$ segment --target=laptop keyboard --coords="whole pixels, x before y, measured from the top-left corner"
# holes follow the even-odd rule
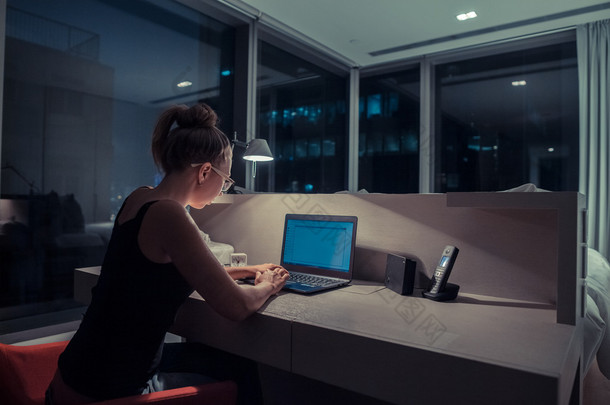
[[[335,284],[339,280],[319,277],[312,275],[305,274],[299,273],[290,273],[289,282],[295,282],[308,285],[319,286],[326,286],[331,284]]]

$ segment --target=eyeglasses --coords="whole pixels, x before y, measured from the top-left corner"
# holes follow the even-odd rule
[[[235,183],[235,181],[234,180],[230,178],[230,176],[213,166],[211,166],[211,169],[224,179],[224,180],[221,191],[224,193],[228,191]],[[191,167],[195,167],[203,165],[203,163],[193,163],[192,162]]]

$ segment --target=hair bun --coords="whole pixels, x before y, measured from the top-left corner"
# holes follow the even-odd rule
[[[154,160],[158,167],[167,175],[177,170],[183,170],[190,167],[193,162],[211,162],[228,161],[231,157],[232,151],[230,141],[222,131],[217,127],[218,115],[207,104],[199,104],[192,107],[184,105],[175,105],[170,107],[161,114],[155,126],[152,139],[151,148]]]
[[[210,128],[216,126],[218,119],[217,114],[206,104],[198,104],[190,108],[182,110],[176,117],[176,122],[180,128]]]

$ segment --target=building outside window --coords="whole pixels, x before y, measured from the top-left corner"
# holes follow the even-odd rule
[[[419,143],[420,111],[420,92],[419,65],[402,71],[361,78],[360,84],[359,105],[359,133],[358,170],[359,178],[358,189],[364,189],[370,192],[399,193],[415,193],[419,191]]]
[[[541,188],[556,191],[578,191],[578,79],[575,41],[562,43],[439,64],[436,68],[436,117],[435,192],[462,191],[492,191],[508,189],[530,182]]]
[[[171,104],[194,104],[204,100],[220,112],[222,129],[228,132],[232,127],[233,114],[234,29],[174,1],[57,0],[52,2],[28,0],[9,0],[7,8],[2,141],[0,263],[0,320],[74,307],[72,278],[74,268],[101,264],[114,218],[125,197],[139,185],[154,185],[161,179],[150,153],[151,134],[159,113]]]
[[[257,110],[258,138],[267,139],[275,158],[272,165],[259,164],[257,168],[256,189],[262,191],[313,193],[331,193],[347,189],[347,146],[348,142],[347,119],[347,78],[339,76],[264,41],[259,41],[260,55],[258,67],[257,92],[258,99]]]

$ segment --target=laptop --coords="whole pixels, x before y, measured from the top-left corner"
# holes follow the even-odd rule
[[[283,289],[290,291],[305,294],[317,292],[348,285],[352,278],[357,225],[357,217],[353,216],[297,214],[286,214],[280,264],[289,271],[290,277]]]

